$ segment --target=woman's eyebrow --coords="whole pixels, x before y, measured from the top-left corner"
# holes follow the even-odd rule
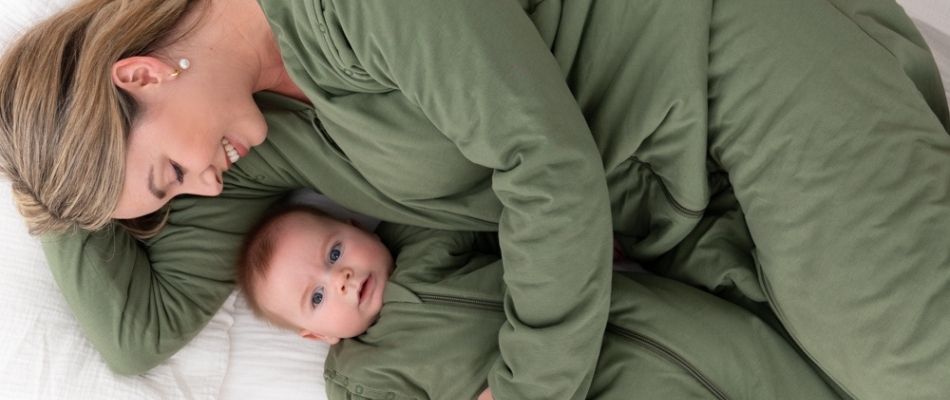
[[[148,181],[148,187],[150,192],[159,199],[161,200],[165,198],[166,194],[164,190],[159,189],[155,187],[154,182],[153,176],[154,168],[152,165],[149,170]]]

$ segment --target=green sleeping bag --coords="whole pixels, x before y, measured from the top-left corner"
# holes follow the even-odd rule
[[[342,341],[331,348],[325,367],[329,399],[473,399],[486,387],[488,370],[499,355],[496,336],[506,314],[518,311],[503,307],[502,267],[490,235],[382,225],[377,231],[395,253],[397,267],[386,286],[380,319],[363,335]],[[610,318],[587,399],[838,399],[820,377],[782,337],[747,311],[689,286],[645,273],[625,275],[614,273]],[[542,354],[551,362],[570,367],[576,363],[575,357],[554,344]],[[528,383],[542,391],[548,385],[546,380]]]

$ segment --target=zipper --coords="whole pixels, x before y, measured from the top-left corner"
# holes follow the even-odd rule
[[[424,303],[439,304],[462,306],[475,308],[492,311],[503,311],[502,302],[479,299],[465,297],[442,295],[421,293],[417,293],[417,297]]]
[[[716,386],[713,382],[695,367],[677,353],[658,342],[643,335],[633,332],[612,324],[607,324],[607,331],[615,334],[641,345],[650,351],[679,366],[700,383],[704,387],[716,398],[722,400],[728,400],[728,398],[721,389]]]
[[[729,400],[721,389],[716,386],[711,380],[686,360],[670,349],[659,343],[643,335],[633,332],[612,324],[607,324],[607,331],[618,335],[642,346],[683,369],[719,400]],[[422,293],[416,293],[417,297],[424,303],[460,306],[492,311],[503,311],[503,302],[464,297]]]

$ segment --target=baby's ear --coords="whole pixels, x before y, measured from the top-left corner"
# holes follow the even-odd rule
[[[330,345],[333,345],[339,342],[341,340],[339,338],[335,337],[326,336],[314,333],[307,330],[302,330],[298,332],[300,336],[306,339],[315,340],[319,340],[324,342]]]

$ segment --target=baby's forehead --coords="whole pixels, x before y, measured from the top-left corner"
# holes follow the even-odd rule
[[[268,267],[266,276],[273,270],[283,268],[275,268],[275,264],[290,260],[296,264],[300,258],[309,258],[313,256],[312,252],[317,250],[333,230],[330,226],[337,221],[332,218],[302,210],[295,210],[283,214],[271,220],[269,226],[262,234],[267,236],[261,241],[270,248],[267,259]]]
[[[324,243],[326,238],[334,231],[330,226],[336,222],[333,218],[308,213],[304,211],[296,211],[283,215],[274,221],[268,232],[270,245],[272,249],[269,263],[273,264],[288,260],[296,261],[301,257],[312,257],[311,253],[319,248]],[[270,270],[274,269],[272,264]]]
[[[327,217],[319,215],[302,210],[295,210],[282,215],[272,222],[272,234],[279,236],[290,234],[300,234],[304,231],[314,231],[310,234],[316,234],[316,228],[321,228],[333,223],[333,220]]]

